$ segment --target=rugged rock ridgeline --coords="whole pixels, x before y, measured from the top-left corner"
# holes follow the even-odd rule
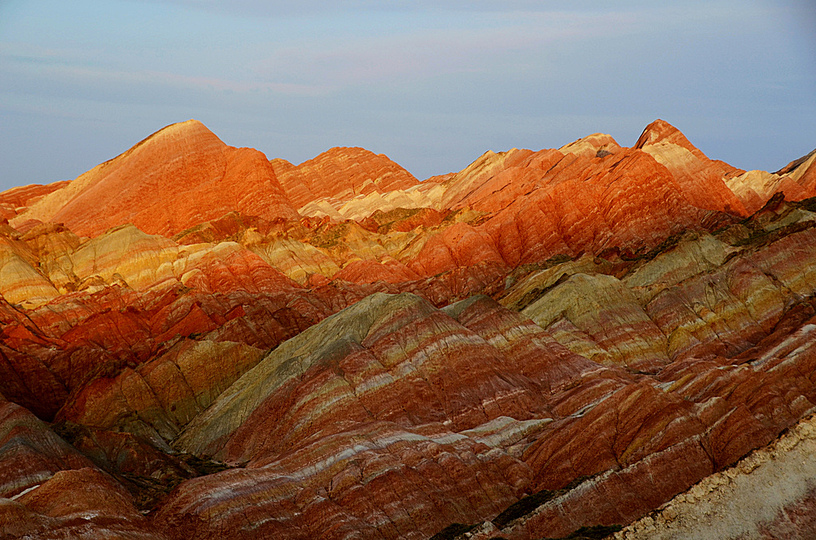
[[[381,194],[412,187],[419,184],[416,178],[400,166],[383,155],[376,155],[362,148],[334,148],[310,160],[297,166],[280,159],[272,160],[274,170],[292,202],[298,207],[320,200],[340,200],[352,198],[358,195]]]
[[[688,489],[724,516],[756,486],[773,477],[783,493],[772,513],[741,514],[723,537],[760,538],[782,530],[806,536],[814,527],[795,510],[812,504],[813,487],[800,477],[814,466],[809,431],[793,445],[778,436],[807,416],[816,404],[816,234],[816,156],[810,154],[775,173],[746,172],[708,158],[667,122],[655,121],[630,149],[599,133],[554,150],[488,152],[462,171],[420,182],[389,158],[357,148],[336,148],[298,166],[251,150],[230,148],[197,121],[167,126],[132,149],[70,182],[16,188],[0,195],[0,317],[0,538],[429,538],[564,537],[585,527],[608,532],[641,519]],[[619,535],[658,531],[667,538],[706,533],[684,495]],[[727,467],[768,444],[779,464],[740,467],[737,479]],[[707,496],[723,483],[723,474],[734,480],[733,492]],[[790,465],[782,461],[788,448],[799,448]]]

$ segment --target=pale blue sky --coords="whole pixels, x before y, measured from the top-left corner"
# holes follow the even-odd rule
[[[816,8],[810,0],[765,1],[599,2],[392,0],[323,1],[187,0],[96,1],[0,0],[0,188],[69,179],[116,155],[163,126],[194,117],[203,122],[229,145],[254,147],[268,155],[300,163],[333,146],[361,146],[389,156],[420,178],[462,169],[486,150],[557,147],[594,132],[611,133],[621,145],[632,146],[644,126],[659,117],[679,127],[703,152],[741,168],[774,170],[816,148]]]

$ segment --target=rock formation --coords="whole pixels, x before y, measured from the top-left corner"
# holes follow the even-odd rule
[[[813,415],[802,420],[793,428],[767,447],[756,450],[732,467],[707,477],[687,491],[677,496],[653,513],[628,526],[613,537],[617,540],[654,539],[730,538],[810,538],[816,534],[812,508],[816,503],[813,481],[816,465],[816,433]]]
[[[816,390],[816,215],[813,153],[774,173],[746,172],[708,158],[668,122],[652,122],[631,149],[596,133],[557,149],[487,152],[463,170],[420,182],[388,158],[361,149],[336,148],[298,166],[253,150],[228,147],[197,121],[171,125],[71,182],[18,188],[0,195],[0,336],[0,538],[510,538],[563,538],[580,531],[629,537],[807,537],[813,533],[810,449]],[[697,519],[704,510],[722,517],[716,530]],[[774,503],[754,510],[753,492]]]
[[[228,147],[200,122],[192,120],[169,126],[150,136],[126,152],[94,168],[71,182],[36,201],[12,220],[13,225],[23,227],[32,222],[63,223],[78,235],[95,236],[114,226],[130,223],[148,233],[173,234],[234,210],[268,219],[297,217],[264,154],[252,149]]]
[[[350,199],[358,196],[404,189],[417,185],[418,181],[407,171],[384,155],[376,155],[362,148],[333,148],[308,161],[296,166],[282,159],[276,159],[271,162],[290,200],[298,207],[323,200]]]

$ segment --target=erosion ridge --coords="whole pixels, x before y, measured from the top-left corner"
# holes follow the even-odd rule
[[[655,530],[667,538],[684,536],[695,519],[681,502],[710,495],[712,508],[727,515],[753,483],[773,479],[795,496],[780,499],[776,514],[743,515],[731,530],[751,538],[812,529],[810,521],[789,519],[813,499],[804,475],[816,394],[816,189],[812,153],[773,173],[744,171],[709,158],[665,120],[649,124],[632,148],[622,147],[610,135],[594,134],[557,149],[487,152],[461,171],[420,182],[392,160],[359,148],[334,148],[298,166],[253,150],[228,147],[200,122],[171,125],[70,182],[16,188],[0,195],[0,352],[0,537],[224,538],[382,538],[429,538],[437,534],[522,540],[634,525],[617,534],[622,538]],[[783,457],[791,448],[799,465],[768,470],[762,451]],[[730,495],[698,486],[723,485],[723,474],[735,481]],[[759,465],[730,470],[748,454]]]

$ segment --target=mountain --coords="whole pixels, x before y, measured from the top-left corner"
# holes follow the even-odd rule
[[[96,236],[114,226],[131,223],[147,233],[172,234],[234,210],[270,219],[295,219],[297,215],[276,178],[264,155],[256,150],[230,148],[197,120],[170,125],[150,136],[126,152],[90,170],[68,184],[43,197],[11,221],[13,225],[25,228],[32,222],[49,222],[62,223],[79,235]]]
[[[745,216],[749,214],[740,198],[728,188],[725,179],[743,172],[723,162],[710,160],[698,149],[692,145],[678,129],[662,120],[657,120],[647,126],[635,144],[635,148],[642,150],[669,169],[675,179],[682,188],[685,196],[690,203],[698,207],[714,210],[721,210]]]
[[[775,173],[770,173],[763,171],[749,171],[726,180],[730,189],[746,202],[747,207],[756,210],[775,193],[781,193],[790,200],[800,200],[816,196],[816,150],[790,163]]]
[[[291,201],[298,207],[311,203],[317,204],[323,200],[341,199],[408,188],[419,183],[410,173],[384,155],[377,155],[362,148],[333,148],[312,159],[297,166],[281,159],[272,160],[272,165]]]
[[[465,169],[419,182],[391,159],[359,148],[334,148],[298,166],[253,150],[230,148],[196,120],[168,126],[122,154],[67,183],[14,188],[0,197],[0,377],[0,538],[498,538],[525,539],[617,534],[616,538],[812,537],[815,533],[813,425],[816,404],[816,202],[812,195],[814,153],[774,173],[741,170],[707,157],[678,130],[660,119],[647,127],[631,149],[598,132],[556,149],[486,152]]]

